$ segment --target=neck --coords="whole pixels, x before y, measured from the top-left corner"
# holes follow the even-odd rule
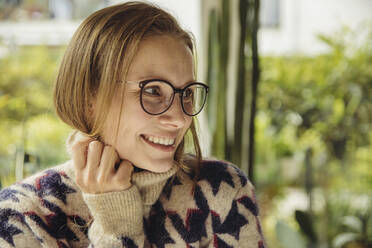
[[[139,190],[142,197],[143,203],[145,207],[147,206],[151,207],[155,203],[159,197],[164,186],[169,178],[170,178],[178,171],[179,167],[175,164],[171,169],[166,172],[162,173],[157,173],[141,169],[135,170],[132,176],[132,183],[137,186]]]

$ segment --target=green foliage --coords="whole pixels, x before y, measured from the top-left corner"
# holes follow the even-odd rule
[[[367,226],[371,226],[371,218],[361,214],[361,210],[351,206],[354,200],[363,196],[372,201],[372,171],[370,167],[372,160],[372,109],[372,30],[364,43],[358,42],[358,32],[345,29],[331,37],[319,36],[330,48],[328,53],[312,57],[300,56],[266,57],[261,60],[262,70],[258,103],[258,112],[256,120],[256,143],[257,181],[263,194],[269,198],[280,193],[284,187],[304,188],[308,172],[305,167],[308,150],[312,151],[308,161],[312,166],[313,190],[318,190],[317,207],[313,212],[312,225],[318,238],[318,244],[327,247],[341,247],[340,244],[365,244],[357,247],[365,247],[369,239],[361,240],[362,232],[346,228],[342,220],[347,216],[351,216],[360,223],[368,222]],[[369,229],[365,235],[370,236]]]
[[[259,139],[258,160],[262,164],[266,158],[262,152],[267,152],[264,146],[270,145],[275,153],[274,158],[292,157],[297,153],[302,152],[311,147],[315,152],[313,159],[320,165],[330,161],[335,161],[345,165],[346,170],[370,161],[365,152],[370,149],[372,130],[372,104],[370,100],[372,96],[372,69],[372,48],[366,45],[358,48],[350,47],[345,44],[343,46],[335,45],[330,53],[312,58],[297,56],[291,57],[263,58],[263,64],[262,83],[260,88],[259,109],[258,119],[256,124],[262,132],[258,132],[258,136],[264,136]],[[264,138],[272,139],[268,145]],[[360,161],[364,159],[368,161]]]
[[[313,221],[312,216],[308,213],[304,211],[298,210],[296,210],[295,213],[295,218],[297,221],[301,229],[301,230],[308,239],[312,242],[316,242],[317,240],[317,236],[314,229]]]
[[[68,135],[71,130],[67,125],[63,124],[53,115],[46,115],[37,116],[29,120],[28,127],[28,136],[29,142],[27,147],[29,152],[38,156],[40,159],[43,167],[53,165],[65,161],[67,157],[67,153],[64,145]],[[31,175],[35,171],[30,171]]]
[[[0,59],[0,88],[1,92],[0,99],[0,106],[1,110],[0,117],[2,120],[7,119],[20,122],[28,118],[46,111],[52,111],[51,92],[52,85],[60,56],[60,50],[52,50],[45,47],[33,47],[31,48],[20,48],[12,51],[11,55]]]
[[[305,248],[306,246],[305,242],[304,240],[296,230],[289,226],[286,222],[282,221],[278,221],[276,225],[276,229],[277,237],[279,241],[280,245],[280,247],[285,248]]]
[[[12,51],[7,56],[0,58],[0,131],[2,134],[0,137],[1,146],[0,147],[0,178],[4,187],[14,181],[15,154],[17,149],[24,148],[26,153],[34,156],[39,159],[40,164],[34,163],[28,163],[25,169],[26,175],[42,168],[61,162],[67,158],[63,144],[66,137],[70,129],[57,120],[53,110],[52,99],[52,91],[53,83],[62,52],[62,48],[32,47],[19,47]]]
[[[372,204],[372,200],[371,195],[367,193],[358,195],[347,190],[342,190],[344,191],[339,193],[330,195],[328,208],[331,210],[328,217],[330,231],[330,235],[332,238],[332,244],[334,248],[343,247],[371,247],[367,245],[372,245],[372,220],[371,216]]]
[[[366,245],[372,245],[372,236],[368,235],[368,230],[370,226],[369,224],[370,214],[364,214],[366,215],[352,216],[345,216],[341,219],[342,223],[346,230],[346,232],[338,234],[335,238],[333,242],[335,248],[339,248],[350,243],[357,241],[362,244]]]

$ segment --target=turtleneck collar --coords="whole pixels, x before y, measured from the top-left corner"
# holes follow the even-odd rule
[[[145,170],[136,171],[132,175],[132,184],[136,185],[138,188],[142,197],[143,203],[145,205],[152,205],[156,202],[160,195],[168,179],[172,177],[178,171],[179,167],[178,165],[174,164],[172,168],[166,172],[161,173],[157,173]]]

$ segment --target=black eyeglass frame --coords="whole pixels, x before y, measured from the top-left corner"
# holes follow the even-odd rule
[[[189,116],[195,116],[200,113],[203,109],[206,102],[207,96],[208,96],[209,86],[206,85],[200,82],[194,82],[187,85],[183,88],[178,88],[174,87],[171,83],[165,80],[161,79],[147,79],[149,80],[145,80],[138,82],[126,82],[129,83],[138,83],[141,90],[140,99],[140,103],[142,108],[147,114],[154,115],[160,115],[166,112],[172,105],[176,94],[179,93],[181,106],[184,113]],[[173,92],[171,100],[168,107],[164,110],[162,112],[156,113],[155,114],[147,111],[144,106],[142,98],[144,89],[147,84],[152,82],[163,82],[169,85],[173,90]],[[189,87],[194,85],[198,85],[204,87],[206,91],[205,97],[200,109],[197,113],[193,114],[191,114],[187,113],[184,107],[183,98],[183,96],[182,98],[184,91]]]

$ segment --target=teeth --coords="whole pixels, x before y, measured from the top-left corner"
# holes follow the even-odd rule
[[[175,139],[161,138],[157,137],[147,136],[145,138],[150,141],[156,144],[169,145],[173,145],[175,141]]]

